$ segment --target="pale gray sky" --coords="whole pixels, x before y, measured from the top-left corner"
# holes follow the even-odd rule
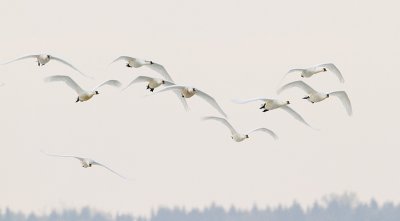
[[[328,193],[356,192],[362,201],[374,197],[380,202],[386,200],[400,201],[398,169],[400,165],[397,132],[400,107],[397,101],[399,78],[397,68],[400,57],[398,1],[322,1],[314,0],[292,1],[227,1],[177,1],[52,1],[48,0],[26,1],[2,0],[0,10],[1,31],[0,40],[0,62],[31,53],[48,53],[63,58],[98,80],[114,78],[126,84],[138,74],[151,73],[144,69],[126,69],[121,62],[107,66],[116,56],[125,55],[149,59],[163,64],[177,82],[194,85],[215,96],[238,129],[244,131],[258,127],[271,128],[281,139],[275,143],[270,137],[258,134],[241,143],[233,143],[225,127],[213,122],[200,122],[200,117],[219,113],[198,98],[189,99],[192,112],[186,113],[173,93],[163,93],[158,96],[146,97],[145,85],[135,85],[123,93],[113,88],[102,88],[101,94],[88,102],[75,103],[76,94],[62,83],[44,84],[43,77],[55,74],[69,75],[88,88],[95,84],[62,64],[51,62],[39,68],[34,61],[22,61],[0,67],[0,80],[7,84],[0,88],[1,109],[0,122],[1,145],[0,164],[0,209],[7,206],[18,210],[44,212],[52,208],[90,206],[108,211],[126,211],[146,214],[161,205],[168,206],[202,207],[214,201],[226,206],[233,205],[244,208],[267,205],[288,204],[295,200],[306,205]],[[347,90],[353,105],[354,116],[349,118],[337,100],[332,99],[313,105],[301,100],[291,106],[321,131],[311,131],[280,110],[264,113],[258,110],[258,104],[239,105],[229,102],[233,98],[246,98],[258,96],[276,97],[275,90],[280,79],[288,69],[333,61],[343,73],[346,83],[342,86],[333,75],[320,75],[306,81],[320,91]],[[102,168],[82,169],[74,159],[60,159],[42,156],[41,149],[58,154],[74,154],[94,158],[136,181],[125,182]],[[282,99],[297,99],[304,95],[301,91],[293,90],[282,95]],[[296,79],[293,75],[286,82]]]

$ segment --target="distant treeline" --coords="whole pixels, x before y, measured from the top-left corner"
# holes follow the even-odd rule
[[[316,203],[304,211],[298,203],[293,203],[290,207],[262,208],[253,207],[251,210],[242,210],[232,207],[227,210],[214,204],[202,210],[193,209],[188,211],[184,209],[174,208],[175,209],[161,208],[152,214],[150,218],[136,217],[133,215],[112,215],[93,210],[87,207],[77,210],[66,209],[61,212],[52,212],[46,215],[24,214],[5,209],[0,211],[0,221],[400,221],[400,205],[389,202],[379,206],[374,199],[367,203],[358,202],[354,195],[344,194],[346,195],[325,197],[321,202]]]

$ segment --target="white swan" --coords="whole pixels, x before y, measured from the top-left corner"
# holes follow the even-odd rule
[[[260,108],[258,109],[263,109],[263,113],[264,112],[276,109],[281,109],[287,112],[288,113],[297,120],[306,125],[310,127],[311,127],[304,119],[301,115],[288,106],[291,103],[288,101],[284,101],[273,99],[269,99],[262,97],[257,97],[259,98],[254,98],[246,100],[240,100],[236,99],[232,101],[239,104],[243,104],[256,101],[261,101],[263,102]]]
[[[100,86],[108,85],[116,87],[120,87],[121,83],[119,81],[115,80],[109,80],[102,83],[92,89],[87,91],[82,89],[73,79],[68,76],[60,75],[56,75],[45,78],[46,83],[47,82],[58,82],[60,81],[65,83],[77,93],[78,95],[76,102],[81,102],[86,101],[90,99],[95,95],[100,94],[97,90],[97,88],[102,87]]]
[[[138,68],[144,66],[148,67],[154,71],[155,71],[161,75],[162,75],[163,78],[169,81],[173,82],[172,78],[170,76],[164,67],[161,65],[152,61],[145,60],[143,59],[130,57],[128,56],[120,56],[111,63],[113,63],[117,61],[122,60],[126,62],[126,66],[132,68],[130,67]]]
[[[146,76],[138,76],[127,85],[123,90],[124,90],[131,86],[132,84],[146,82],[147,84],[147,88],[145,88],[149,90],[152,92],[153,92],[155,88],[159,87],[161,85],[169,86],[174,85],[174,83],[169,81],[157,78],[154,78]]]
[[[76,156],[68,155],[61,155],[49,154],[43,151],[41,151],[43,154],[54,157],[55,157],[74,158],[79,160],[80,161],[83,168],[87,168],[91,167],[95,165],[101,166],[107,169],[113,173],[124,179],[126,179],[127,178],[118,173],[106,166],[89,158],[84,158]]]
[[[172,85],[174,86],[169,86],[162,89],[155,93],[158,93],[168,91],[170,90],[179,92],[181,97],[184,98],[190,98],[195,95],[197,95],[202,98],[206,101],[216,109],[225,117],[227,117],[227,116],[220,106],[218,104],[215,99],[206,93],[196,88],[192,87],[185,86],[181,85]]]
[[[226,119],[218,117],[210,116],[206,117],[204,117],[203,120],[214,120],[219,122],[225,125],[229,129],[231,133],[231,137],[234,141],[239,142],[240,142],[248,138],[249,138],[249,134],[250,134],[257,131],[261,131],[267,133],[272,136],[275,140],[278,139],[277,135],[272,131],[266,128],[258,128],[249,132],[245,134],[238,133],[233,127]]]
[[[341,73],[335,65],[331,63],[327,63],[325,64],[321,64],[313,66],[308,68],[302,69],[292,69],[288,71],[282,79],[281,82],[288,74],[293,73],[300,73],[300,76],[306,78],[308,78],[318,73],[330,71],[332,73],[336,75],[336,76],[342,84],[344,81],[344,79]]]
[[[315,90],[308,85],[302,81],[296,81],[287,84],[281,87],[277,92],[278,94],[287,89],[289,89],[295,87],[302,89],[304,91],[309,95],[306,96],[302,98],[307,100],[312,103],[320,102],[331,96],[334,96],[338,98],[346,109],[348,115],[351,116],[352,114],[352,108],[350,100],[346,92],[344,91],[337,91],[329,93],[325,93],[319,92]]]
[[[5,63],[3,63],[3,65],[7,64],[24,59],[35,58],[37,61],[38,66],[42,66],[46,64],[51,60],[54,60],[62,63],[68,66],[81,74],[86,77],[93,78],[91,77],[86,75],[79,70],[71,64],[67,62],[66,61],[54,56],[46,54],[40,54],[36,55],[29,55],[18,58]]]

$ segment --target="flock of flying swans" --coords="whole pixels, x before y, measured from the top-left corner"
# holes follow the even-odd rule
[[[225,118],[213,116],[202,117],[202,119],[208,121],[210,120],[219,122],[226,126],[231,132],[231,137],[234,141],[239,142],[249,138],[249,134],[256,132],[263,132],[268,134],[275,139],[279,138],[272,130],[265,128],[258,128],[244,134],[237,132],[227,119],[227,115],[212,96],[201,90],[196,87],[176,84],[163,66],[152,61],[125,56],[120,56],[111,63],[123,60],[128,68],[138,68],[145,66],[161,75],[162,78],[154,78],[147,76],[140,75],[130,82],[123,90],[137,83],[147,83],[147,89],[152,92],[163,84],[164,88],[155,92],[154,94],[169,91],[174,92],[186,110],[188,110],[188,106],[186,99],[193,97],[195,95],[202,98],[218,111]],[[307,95],[302,98],[307,100],[312,103],[320,102],[332,96],[337,97],[346,109],[348,115],[352,116],[352,107],[349,97],[345,91],[336,91],[328,93],[318,92],[302,81],[298,80],[284,85],[277,90],[277,94],[292,88],[298,88],[304,91]],[[115,87],[119,87],[123,84],[116,80],[108,80],[99,84],[92,89],[88,90],[82,89],[71,77],[63,75],[56,75],[44,78],[45,82],[63,82],[77,93],[78,96],[75,102],[84,102],[99,94],[98,89],[103,86],[107,85]],[[233,102],[239,104],[244,104],[257,101],[263,102],[260,108],[264,112],[270,111],[276,109],[284,110],[297,120],[302,123],[310,127],[303,117],[289,106],[292,102],[267,98],[265,97],[257,97],[245,100],[234,99]],[[307,68],[289,70],[283,77],[281,81],[289,74],[297,73],[303,78],[309,78],[316,74],[327,72],[334,73],[341,83],[344,83],[344,79],[341,73],[335,65],[330,63],[312,66]],[[83,73],[71,64],[57,57],[46,54],[41,54],[37,55],[27,55],[2,64],[4,65],[24,59],[35,58],[39,67],[46,64],[51,60],[55,60],[68,66],[86,77],[93,79],[93,78]],[[79,160],[83,168],[88,168],[94,165],[101,166],[122,178],[126,179],[125,177],[104,165],[91,159],[70,155],[62,155],[50,154],[42,151],[45,155],[54,157],[75,158]]]

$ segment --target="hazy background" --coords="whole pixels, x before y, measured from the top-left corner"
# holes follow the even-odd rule
[[[43,83],[43,77],[55,74],[67,74],[88,89],[98,84],[82,77],[68,67],[53,61],[39,68],[33,60],[25,60],[0,67],[0,81],[7,83],[0,90],[1,107],[0,124],[1,144],[0,165],[0,208],[9,207],[16,210],[42,212],[68,207],[77,208],[88,205],[101,210],[149,214],[151,210],[160,206],[180,206],[202,208],[214,201],[227,208],[231,205],[245,209],[257,205],[291,204],[294,199],[302,205],[308,205],[328,193],[356,192],[361,200],[376,199],[378,203],[388,200],[400,202],[398,146],[398,75],[400,20],[398,1],[319,1],[315,0],[293,1],[182,1],[14,1],[2,0],[0,4],[1,40],[0,62],[28,54],[47,53],[63,58],[99,81],[114,78],[126,84],[140,74],[152,73],[147,68],[127,69],[123,62],[107,65],[117,57],[126,55],[148,59],[163,64],[176,82],[193,85],[215,96],[237,129],[244,132],[260,126],[274,130],[281,139],[276,142],[265,134],[255,134],[243,143],[232,142],[228,130],[215,122],[201,122],[199,117],[218,114],[210,105],[195,97],[188,101],[192,111],[186,113],[172,92],[146,98],[145,84],[138,84],[121,93],[118,89],[103,87],[98,96],[88,102],[75,103],[76,93],[62,83]],[[237,105],[229,101],[234,98],[246,98],[262,96],[274,97],[280,78],[291,68],[305,67],[324,62],[334,62],[342,72],[346,81],[342,86],[332,74],[322,74],[306,81],[316,89],[327,92],[346,89],[353,104],[354,116],[349,118],[338,100],[332,99],[313,105],[299,99],[305,94],[295,89],[284,94],[281,98],[293,100],[293,108],[320,131],[313,131],[294,120],[287,114],[279,110],[264,114],[258,110],[259,104]],[[72,154],[94,158],[136,181],[125,182],[102,168],[82,169],[77,160],[46,157],[40,153],[40,149],[57,154]],[[285,82],[298,79],[291,75]]]

